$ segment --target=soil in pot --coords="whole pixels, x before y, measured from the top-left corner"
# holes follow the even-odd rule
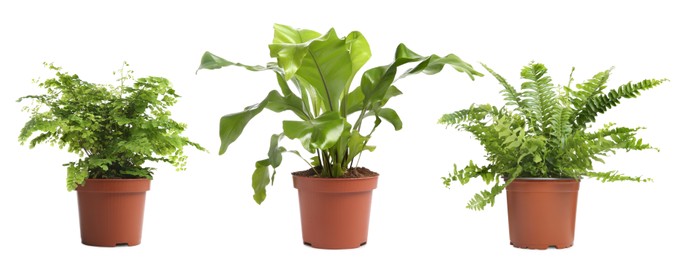
[[[579,181],[572,179],[517,179],[506,187],[507,195],[509,226],[511,244],[517,248],[546,249],[553,246],[558,249],[572,247],[574,238],[577,200]]]
[[[146,179],[87,179],[84,186],[77,187],[77,192],[82,243],[87,245],[111,247],[124,245],[133,246],[141,243],[142,228],[146,191],[150,189],[150,180]]]
[[[364,168],[350,168],[344,178],[323,178],[316,176],[313,169],[293,173],[294,187],[298,189],[302,228],[302,232],[304,244],[317,248],[330,249],[342,249],[357,248],[367,243],[372,191],[377,187],[378,174]]]

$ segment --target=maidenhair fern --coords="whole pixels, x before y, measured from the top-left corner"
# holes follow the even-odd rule
[[[488,184],[494,183],[491,188],[476,194],[469,202],[467,208],[481,210],[487,205],[494,205],[495,197],[516,178],[521,177],[552,178],[550,177],[580,179],[585,176],[605,182],[620,181],[647,182],[648,178],[625,176],[616,171],[600,172],[593,171],[593,161],[604,162],[603,157],[619,151],[656,149],[635,136],[641,128],[618,127],[610,123],[597,130],[587,131],[596,116],[619,104],[621,99],[637,97],[642,90],[648,90],[661,84],[667,80],[648,79],[635,83],[630,82],[604,93],[612,69],[598,73],[589,80],[571,87],[573,80],[573,69],[567,86],[554,86],[545,66],[541,64],[532,62],[521,70],[521,77],[524,81],[519,91],[486,65],[481,64],[504,88],[501,92],[507,104],[501,108],[490,105],[473,105],[469,108],[443,115],[438,122],[472,134],[485,148],[489,165],[479,166],[472,161],[465,167],[460,169],[455,165],[453,171],[447,177],[443,177],[443,182],[448,188],[454,180],[464,185],[472,178],[481,178]]]

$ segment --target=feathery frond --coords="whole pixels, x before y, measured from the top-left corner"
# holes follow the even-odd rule
[[[525,115],[534,131],[539,134],[548,134],[551,130],[550,121],[556,101],[556,94],[553,89],[551,78],[547,74],[547,68],[542,64],[532,62],[521,70],[521,77],[526,80],[521,86],[523,93],[525,108]]]
[[[491,188],[477,193],[469,202],[467,207],[474,210],[481,210],[488,205],[493,205],[496,196],[502,192],[517,177],[532,177],[575,178],[590,177],[604,182],[619,181],[629,181],[646,182],[652,179],[621,175],[617,171],[597,172],[593,170],[593,162],[604,163],[603,158],[618,151],[645,150],[658,150],[635,136],[641,128],[618,127],[611,123],[594,131],[587,131],[586,123],[593,122],[595,117],[618,104],[622,98],[630,98],[638,96],[640,91],[652,88],[666,81],[652,79],[633,84],[629,83],[604,94],[611,69],[596,74],[593,78],[576,85],[576,90],[572,90],[573,68],[567,85],[554,87],[544,65],[537,63],[531,63],[522,69],[521,76],[525,81],[522,85],[522,92],[518,92],[499,75],[484,65],[488,72],[494,76],[505,89],[501,91],[507,104],[500,109],[488,104],[471,105],[470,108],[443,115],[439,123],[453,126],[459,130],[468,132],[476,138],[485,149],[489,165],[478,166],[471,162],[461,170],[455,165],[452,173],[441,179],[448,188],[452,182],[458,181],[463,185],[468,183],[471,178],[481,178],[488,184],[495,182]],[[505,107],[514,107],[512,112]]]
[[[635,83],[629,82],[617,88],[612,90],[606,94],[597,94],[591,97],[586,101],[575,115],[575,128],[585,128],[585,123],[595,122],[595,117],[599,114],[606,112],[609,109],[619,104],[622,98],[634,98],[638,96],[642,90],[648,90],[661,84],[668,80],[664,79],[648,79]]]

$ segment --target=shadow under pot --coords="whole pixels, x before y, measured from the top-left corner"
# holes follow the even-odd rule
[[[94,246],[112,247],[125,245],[132,246],[140,244],[141,240],[146,191],[150,190],[150,180],[146,179],[87,179],[84,185],[77,188],[81,236],[82,244]]]
[[[575,226],[579,181],[574,179],[540,178],[518,178],[506,187],[507,196],[509,227],[511,245],[519,248],[540,249],[545,249],[552,247],[559,249],[571,247],[574,240]]]
[[[372,192],[377,186],[378,176],[358,178],[328,178],[308,177],[293,175],[294,187],[298,189],[299,202],[301,217],[302,233],[304,244],[315,248],[330,249],[346,249],[359,247],[367,243]]]

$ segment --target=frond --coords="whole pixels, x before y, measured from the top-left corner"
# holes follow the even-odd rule
[[[556,97],[551,79],[547,74],[547,69],[543,64],[535,63],[531,63],[521,70],[521,78],[528,80],[521,85],[522,91],[523,101],[526,107],[525,115],[530,123],[530,125],[536,133],[547,135],[550,131],[552,114],[556,105]]]
[[[484,190],[479,193],[475,194],[473,198],[471,199],[466,207],[473,210],[482,210],[488,205],[494,206],[496,196],[501,193],[505,188],[507,184],[497,185],[493,186],[490,190]]]
[[[457,111],[448,114],[444,114],[438,121],[438,124],[448,125],[448,126],[460,124],[466,122],[468,119],[468,115],[470,111],[470,109],[465,109]]]
[[[574,127],[577,128],[584,128],[586,123],[595,122],[595,117],[599,114],[606,112],[609,109],[619,104],[622,98],[634,98],[638,96],[642,90],[648,90],[661,84],[668,80],[664,79],[659,80],[655,79],[646,79],[637,83],[627,83],[617,88],[612,90],[606,94],[598,94],[589,98],[577,112],[574,116],[576,117]]]
[[[457,169],[456,163],[453,167],[453,172],[448,175],[448,177],[442,177],[443,183],[446,187],[450,186],[451,182],[455,181],[459,181],[461,185],[467,184],[471,178],[474,178],[480,176],[488,183],[494,179],[495,175],[489,171],[488,167],[480,167],[473,163],[471,160],[468,165],[462,169]]]
[[[654,181],[650,178],[643,178],[639,176],[634,177],[628,176],[623,175],[616,171],[610,171],[606,172],[589,172],[583,175],[596,179],[604,183],[606,182],[625,181],[645,182],[649,182]]]
[[[505,88],[499,92],[503,95],[505,102],[506,100],[506,105],[515,106],[514,110],[522,112],[525,108],[525,104],[523,102],[521,98],[521,94],[500,75],[494,71],[486,65],[482,63],[481,65]]]
[[[576,92],[567,87],[566,90],[570,97],[571,102],[576,110],[581,110],[590,99],[595,96],[603,93],[602,91],[607,87],[606,84],[609,77],[613,68],[600,72],[595,75],[590,79],[585,82],[580,84],[576,84]]]
[[[551,120],[553,141],[559,148],[565,148],[567,140],[572,133],[572,125],[569,119],[573,113],[573,111],[570,107],[566,106],[560,106],[556,107],[555,111]]]

